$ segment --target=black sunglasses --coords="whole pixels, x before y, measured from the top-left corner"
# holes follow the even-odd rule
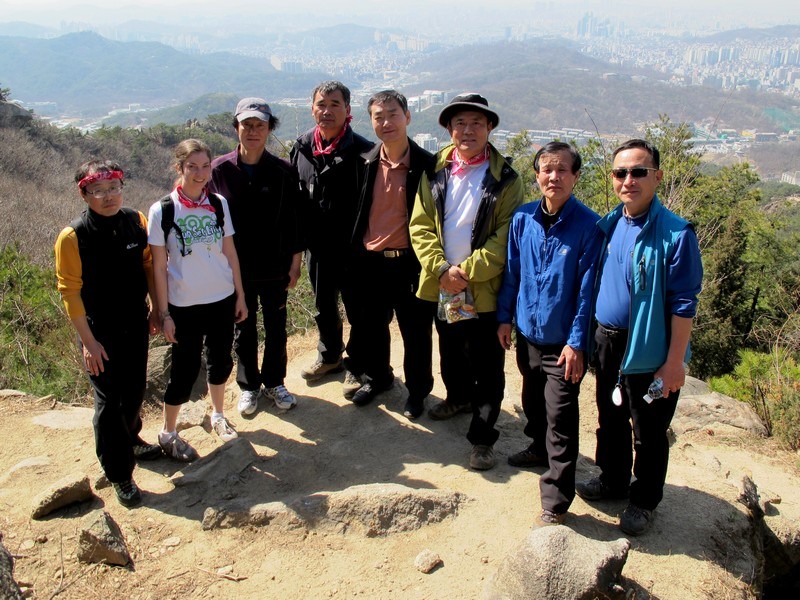
[[[632,168],[616,168],[611,171],[613,177],[619,180],[624,180],[629,175],[635,179],[643,178],[647,176],[649,171],[656,171],[659,169],[647,167],[636,167]]]

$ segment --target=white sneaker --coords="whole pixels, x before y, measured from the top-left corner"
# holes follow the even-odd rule
[[[228,420],[224,416],[215,420],[212,424],[212,428],[217,434],[223,442],[228,442],[238,437],[237,433]]]
[[[242,416],[254,414],[257,409],[259,390],[241,390],[239,400],[237,406],[239,412]]]
[[[270,388],[264,388],[265,396],[273,400],[277,408],[284,410],[288,410],[292,408],[296,405],[296,399],[286,388],[283,384]]]

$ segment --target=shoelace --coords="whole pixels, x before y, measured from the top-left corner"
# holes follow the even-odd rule
[[[118,484],[119,489],[122,494],[127,497],[135,495],[136,489],[135,485],[132,481],[122,482],[122,483]]]

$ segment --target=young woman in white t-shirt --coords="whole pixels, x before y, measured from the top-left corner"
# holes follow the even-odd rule
[[[233,340],[233,324],[246,318],[247,310],[242,286],[238,259],[232,238],[234,231],[225,198],[218,196],[222,210],[222,219],[209,199],[206,186],[211,174],[211,150],[203,141],[189,139],[177,144],[174,165],[179,176],[176,187],[169,196],[174,212],[173,226],[165,237],[162,225],[162,201],[156,202],[150,207],[148,240],[152,250],[156,292],[164,336],[172,345],[172,366],[164,400],[164,425],[158,441],[167,456],[187,463],[197,458],[197,452],[177,434],[176,425],[180,406],[188,400],[200,369],[202,351],[206,354],[208,388],[213,407],[211,420],[212,428],[224,442],[233,439],[238,435],[225,416],[223,409],[225,385],[233,366],[231,352]]]

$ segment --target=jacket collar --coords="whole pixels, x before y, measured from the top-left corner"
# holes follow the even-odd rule
[[[610,212],[598,222],[598,227],[607,235],[619,219],[622,218],[624,205],[620,203]],[[654,196],[649,208],[647,218],[643,227],[644,229],[652,222],[653,222],[664,209],[663,205],[657,195]]]
[[[566,218],[576,209],[578,201],[574,195],[571,195],[564,204],[559,214],[559,221]],[[542,219],[544,198],[543,197],[539,199],[539,204],[536,208],[535,214],[540,219]]]
[[[380,160],[382,143],[377,143],[370,149],[360,154],[363,161],[368,164]],[[409,149],[408,154],[413,157],[418,146],[411,138],[407,138],[409,143]]]

